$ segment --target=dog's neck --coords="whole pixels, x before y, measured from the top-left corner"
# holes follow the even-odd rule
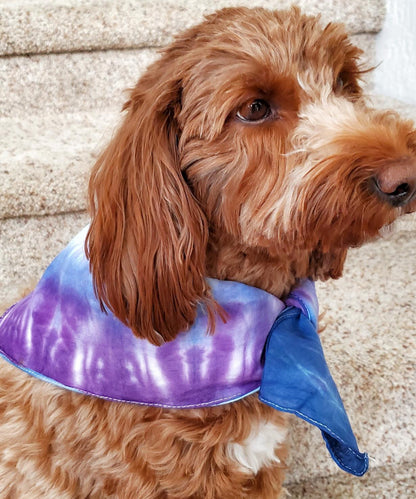
[[[232,237],[225,235],[211,237],[207,248],[207,275],[216,279],[236,281],[262,289],[280,298],[285,297],[298,279],[310,278],[314,280],[326,280],[330,278],[337,278],[341,276],[346,255],[346,250],[342,249],[329,253],[324,253],[318,249],[310,250],[294,250],[289,254],[283,252],[276,249],[272,251],[258,248],[251,248],[235,241]]]

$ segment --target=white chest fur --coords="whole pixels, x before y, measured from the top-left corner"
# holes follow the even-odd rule
[[[227,450],[229,457],[240,465],[243,470],[256,474],[262,467],[273,463],[280,462],[275,452],[276,448],[283,444],[286,438],[287,432],[287,428],[283,426],[278,426],[269,422],[265,422],[254,428],[247,439],[241,443],[230,443]]]

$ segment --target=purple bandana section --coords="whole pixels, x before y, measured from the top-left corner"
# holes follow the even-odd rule
[[[0,354],[18,367],[33,375],[69,389],[109,399],[156,406],[178,408],[211,406],[237,400],[259,389],[263,370],[261,358],[267,336],[276,318],[285,307],[284,303],[269,293],[237,282],[208,279],[214,297],[229,316],[226,325],[217,317],[215,335],[207,335],[207,316],[200,307],[196,321],[188,331],[180,334],[174,341],[158,347],[135,337],[129,329],[110,313],[103,313],[95,296],[88,263],[83,249],[87,227],[71,241],[52,263],[33,292],[10,309],[0,320]],[[307,309],[316,321],[317,307],[313,283],[305,281],[292,297],[313,304]]]
[[[315,289],[315,285],[313,281],[309,280],[303,280],[300,285],[293,289],[285,301],[287,307],[293,306],[301,310],[302,312],[313,324],[317,329],[318,323],[319,307],[318,300]]]

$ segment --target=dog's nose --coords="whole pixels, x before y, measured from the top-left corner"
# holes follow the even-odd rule
[[[373,178],[373,182],[376,194],[384,201],[395,207],[405,206],[416,197],[416,163],[410,159],[396,164],[392,164],[386,167]]]

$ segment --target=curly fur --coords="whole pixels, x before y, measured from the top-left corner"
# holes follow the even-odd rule
[[[133,333],[156,344],[171,340],[195,320],[197,303],[204,303],[211,318],[211,332],[215,334],[214,312],[217,308],[204,277],[238,280],[283,297],[299,278],[327,279],[341,276],[347,249],[377,236],[381,228],[403,213],[415,209],[415,202],[396,208],[374,192],[374,178],[389,177],[380,184],[393,184],[395,165],[406,163],[405,174],[416,176],[416,136],[411,123],[390,112],[375,111],[367,106],[360,85],[360,51],[351,44],[342,26],[334,24],[322,28],[318,19],[302,15],[298,9],[282,12],[243,8],[222,10],[177,37],[140,79],[124,107],[124,122],[93,168],[89,190],[92,219],[86,245],[97,296]],[[198,410],[166,410],[113,403],[64,391],[29,377],[3,362],[0,377],[0,496],[7,498],[36,498],[245,499],[276,499],[283,491],[282,487],[287,449],[279,435],[285,435],[286,417],[260,403],[255,394],[234,404]],[[238,110],[258,98],[268,102],[272,113],[266,119],[253,122],[241,120]],[[276,426],[276,450],[258,455],[257,429],[266,427],[268,432]],[[255,448],[255,460],[246,453]]]

